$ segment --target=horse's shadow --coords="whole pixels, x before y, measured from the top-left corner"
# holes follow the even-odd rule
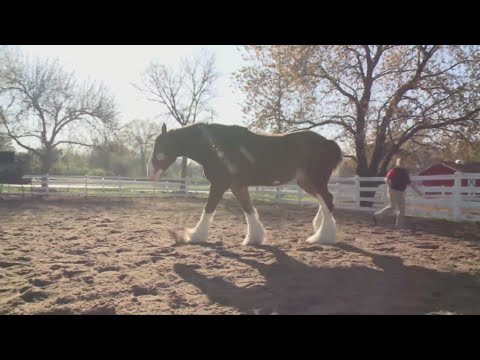
[[[240,287],[220,277],[209,278],[197,271],[195,266],[175,264],[174,269],[183,279],[198,288],[207,295],[210,301],[225,306],[233,307],[243,313],[269,314],[273,313],[282,314],[422,314],[439,311],[446,311],[463,314],[480,314],[480,284],[476,278],[467,274],[451,274],[416,266],[405,266],[400,258],[375,254],[341,242],[336,247],[343,251],[360,254],[370,257],[377,269],[362,266],[340,267],[314,267],[297,260],[279,249],[271,246],[261,246],[275,256],[276,262],[272,264],[265,264],[252,259],[245,258],[220,246],[214,247],[219,255],[241,262],[258,270],[265,280],[265,284],[248,287]]]

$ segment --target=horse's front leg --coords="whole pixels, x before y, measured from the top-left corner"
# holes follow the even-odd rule
[[[228,188],[228,186],[215,185],[211,185],[208,199],[201,216],[200,220],[194,228],[187,229],[185,233],[184,240],[191,243],[202,243],[208,241],[208,233],[211,222],[212,222],[214,213],[218,204],[222,198],[224,193]]]

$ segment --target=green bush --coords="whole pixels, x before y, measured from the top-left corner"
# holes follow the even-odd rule
[[[89,176],[107,176],[107,174],[105,170],[104,169],[96,168],[95,169],[91,169],[87,174]]]

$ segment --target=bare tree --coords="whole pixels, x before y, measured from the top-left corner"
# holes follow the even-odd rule
[[[133,85],[149,100],[158,103],[164,111],[163,115],[182,126],[193,124],[199,121],[208,120],[212,115],[210,102],[214,97],[214,83],[219,76],[215,70],[215,57],[213,53],[204,50],[199,56],[191,59],[182,59],[180,67],[176,69],[165,66],[153,61],[141,75],[141,81],[140,85]],[[187,157],[182,157],[182,171],[181,175],[184,179],[187,174]]]
[[[9,138],[7,134],[0,132],[0,151],[11,151],[13,148],[11,139]]]
[[[437,45],[399,46],[378,45],[372,46],[303,46],[264,46],[254,47],[257,55],[246,68],[262,68],[266,70],[274,70],[285,79],[289,79],[289,86],[308,94],[314,92],[316,101],[321,112],[317,112],[316,118],[295,117],[294,123],[303,128],[313,128],[330,125],[343,140],[352,147],[357,165],[357,173],[362,176],[384,176],[392,159],[405,144],[416,141],[423,144],[433,145],[448,134],[453,135],[461,133],[478,131],[480,106],[480,46],[441,46]],[[247,92],[254,93],[254,87],[263,82],[257,75],[247,77],[244,82],[250,82]]]
[[[282,74],[278,65],[282,60],[275,55],[269,52],[267,47],[255,46],[244,46],[242,56],[245,61],[254,64],[250,66],[245,66],[233,75],[233,84],[246,95],[242,110],[246,117],[246,124],[250,127],[257,130],[265,130],[276,133],[295,130],[305,124],[316,120],[316,100],[314,92],[300,91],[296,89],[289,76]]]
[[[407,144],[412,143],[433,146],[448,134],[471,133],[478,132],[480,107],[480,46],[441,46],[437,45],[395,46],[384,45],[330,46],[303,45],[299,46],[254,46],[256,55],[247,67],[258,67],[273,70],[289,82],[289,86],[307,94],[314,93],[320,111],[315,118],[296,117],[294,121],[300,128],[312,129],[328,125],[336,131],[337,137],[353,150],[357,174],[365,177],[384,176],[393,158]],[[248,76],[245,81],[249,84],[247,91],[254,92],[255,86],[263,81],[256,76]],[[362,197],[372,196],[374,192],[361,192]],[[368,205],[372,202],[362,201],[362,205]],[[374,186],[362,182],[362,186]],[[267,57],[269,66],[264,66]]]
[[[147,154],[148,150],[155,139],[161,132],[161,126],[153,121],[136,119],[131,121],[124,126],[120,133],[120,137],[123,141],[124,145],[126,146],[137,155],[142,165],[147,163]]]
[[[91,145],[91,135],[111,130],[115,122],[115,107],[112,96],[108,93],[104,86],[89,82],[79,84],[76,80],[73,73],[67,71],[55,60],[29,59],[20,53],[12,51],[6,51],[1,55],[0,66],[0,125],[4,128],[7,135],[19,146],[38,156],[42,165],[41,172],[48,173],[54,161],[54,149],[63,144],[72,144],[86,146]]]

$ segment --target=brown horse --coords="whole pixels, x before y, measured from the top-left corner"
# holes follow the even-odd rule
[[[230,189],[240,203],[245,213],[248,229],[243,245],[263,244],[266,238],[266,232],[250,199],[248,186],[275,186],[294,180],[308,193],[318,198],[320,206],[318,212],[313,221],[314,234],[305,241],[312,243],[336,243],[336,224],[332,214],[333,206],[333,196],[328,190],[328,182],[333,171],[342,160],[342,152],[337,143],[311,131],[301,131],[278,135],[264,135],[256,134],[243,127],[214,124],[204,124],[200,123],[182,128],[168,131],[164,123],[162,133],[157,138],[148,165],[147,172],[151,180],[158,181],[160,174],[164,171],[180,156],[185,156],[203,165],[205,175],[211,185],[208,199],[200,219],[194,228],[186,230],[182,240],[193,243],[204,242],[208,240],[208,231],[216,208],[226,191]]]

